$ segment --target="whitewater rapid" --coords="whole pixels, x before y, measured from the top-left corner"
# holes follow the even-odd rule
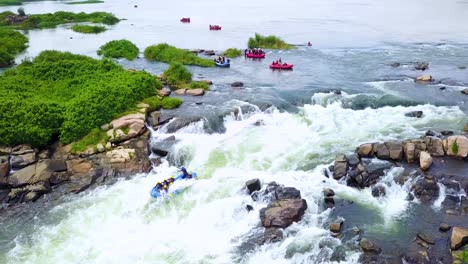
[[[243,114],[241,118],[226,116],[224,122],[226,132],[222,134],[205,134],[202,120],[172,134],[155,131],[153,137],[163,138],[173,134],[179,142],[176,147],[176,158],[199,175],[199,180],[180,195],[161,202],[150,197],[149,192],[157,181],[177,174],[177,168],[166,161],[148,174],[135,175],[131,180],[122,179],[113,185],[99,187],[76,196],[68,197],[66,202],[52,209],[41,217],[33,219],[34,229],[19,233],[5,259],[7,263],[224,263],[329,263],[334,251],[343,246],[341,241],[331,237],[327,225],[331,210],[322,210],[323,188],[328,187],[335,190],[337,197],[348,200],[377,213],[379,220],[368,224],[365,228],[391,230],[406,213],[410,202],[405,199],[410,186],[397,184],[392,180],[403,171],[399,168],[391,169],[380,182],[388,190],[385,197],[373,198],[370,189],[356,190],[323,176],[323,171],[333,160],[336,153],[351,153],[359,143],[417,137],[432,127],[457,128],[467,118],[458,107],[439,107],[428,105],[409,107],[386,107],[375,109],[354,110],[343,107],[343,101],[332,93],[315,95],[312,99],[313,104],[307,104],[297,113],[282,112],[273,107],[263,112],[259,110]],[[282,242],[263,246],[252,252],[243,252],[239,247],[247,235],[259,226],[259,210],[265,205],[254,201],[243,190],[244,181],[258,177],[264,184],[273,181],[298,188],[309,206],[302,220],[285,229],[285,238]],[[358,263],[359,251],[346,247],[346,263]],[[403,116],[407,111],[423,110],[424,116],[420,119]],[[247,204],[253,205],[255,211],[244,210]],[[230,104],[248,104],[238,101]],[[351,97],[345,94],[341,98]]]

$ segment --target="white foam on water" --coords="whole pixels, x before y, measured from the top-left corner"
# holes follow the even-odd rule
[[[405,213],[407,188],[393,183],[390,179],[399,173],[398,169],[391,170],[383,180],[388,195],[378,198],[372,197],[370,189],[358,190],[340,184],[323,176],[322,170],[334,157],[336,153],[351,152],[360,143],[372,141],[414,137],[422,133],[425,126],[457,122],[465,117],[457,107],[438,107],[427,105],[415,107],[388,107],[355,111],[343,108],[339,101],[324,105],[305,105],[298,114],[285,113],[272,108],[266,113],[257,112],[246,115],[239,121],[227,115],[225,123],[226,134],[203,134],[200,128],[201,122],[195,123],[174,134],[177,140],[176,153],[189,154],[184,167],[198,173],[199,178],[194,184],[178,195],[162,201],[151,198],[149,194],[156,181],[177,175],[177,169],[166,162],[148,174],[135,176],[130,180],[121,180],[111,186],[102,187],[83,193],[56,207],[48,213],[48,217],[56,219],[50,225],[37,220],[32,234],[19,234],[15,241],[15,246],[8,254],[8,263],[231,263],[241,255],[244,263],[309,263],[318,262],[329,263],[328,252],[319,252],[318,240],[330,236],[329,231],[321,228],[330,211],[322,212],[318,203],[323,199],[322,188],[331,186],[340,197],[347,197],[364,206],[370,206],[379,211],[385,221],[391,223]],[[243,237],[259,224],[259,210],[264,204],[252,202],[251,198],[242,190],[245,180],[258,177],[264,183],[271,181],[298,188],[308,203],[308,208],[302,221],[286,229],[286,238],[281,242],[264,246],[250,255],[235,251]],[[420,109],[426,114],[419,119],[405,117],[403,113]],[[347,252],[347,263],[357,263],[359,252]],[[245,209],[245,204],[254,204],[254,211],[248,213]],[[164,131],[159,131],[157,137],[171,136]],[[313,163],[312,170],[301,170]],[[263,125],[253,125],[259,120],[263,120]],[[323,259],[318,258],[323,253]]]

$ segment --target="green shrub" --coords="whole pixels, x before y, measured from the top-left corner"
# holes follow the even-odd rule
[[[166,109],[171,109],[179,107],[183,102],[181,99],[173,97],[164,97],[162,98],[155,96],[147,98],[146,99],[142,101],[150,106],[150,111],[153,111],[161,109],[161,108]]]
[[[223,55],[227,57],[232,58],[238,57],[242,55],[243,51],[239,50],[241,49],[230,48],[226,50],[223,54]]]
[[[182,85],[190,82],[192,78],[192,74],[185,66],[178,62],[174,62],[176,63],[172,63],[166,71],[164,71],[163,75],[169,85]]]
[[[100,143],[105,144],[109,138],[105,131],[103,131],[98,128],[93,128],[88,134],[78,141],[72,144],[72,149],[71,149],[73,153],[78,153],[86,150],[90,146],[95,146]]]
[[[22,5],[22,1],[18,0],[0,0],[0,6],[9,6]]]
[[[145,49],[144,54],[145,58],[152,61],[160,61],[168,63],[178,62],[185,65],[195,65],[205,67],[214,67],[215,63],[211,60],[201,58],[189,51],[176,48],[167,44],[159,44],[157,45],[150,46]]]
[[[73,31],[86,34],[97,34],[105,31],[106,29],[107,28],[103,26],[87,25],[73,25],[71,28]]]
[[[98,55],[103,55],[104,57],[119,58],[125,58],[128,60],[132,60],[136,58],[138,56],[139,50],[137,46],[131,42],[127,40],[123,39],[124,40],[114,40],[107,43],[100,47],[100,48],[97,52]]]
[[[189,88],[192,89],[201,88],[205,90],[208,90],[209,88],[209,84],[207,82],[199,81],[194,81],[190,83]]]
[[[268,36],[263,36],[257,33],[256,33],[254,38],[249,38],[248,43],[248,47],[251,49],[255,48],[276,49],[282,49],[286,50],[295,48],[292,45],[288,44],[278,37],[272,35]]]
[[[58,138],[65,144],[78,140],[89,133],[93,129],[110,121],[121,113],[133,108],[136,103],[154,94],[162,85],[150,74],[142,71],[130,72],[108,59],[98,60],[84,56],[72,54],[68,52],[44,51],[32,61],[25,61],[13,69],[6,70],[0,77],[0,145],[30,144],[36,146],[42,146]]]
[[[87,0],[85,1],[69,2],[65,4],[75,5],[73,4],[89,4],[100,3],[104,3],[104,1],[96,0]]]
[[[162,104],[162,108],[165,109],[171,109],[179,107],[183,102],[181,99],[174,97],[164,97],[161,102]]]
[[[451,147],[452,149],[452,153],[457,154],[458,154],[459,147],[458,146],[457,142],[454,142]]]
[[[113,25],[119,22],[120,20],[110,13],[103,12],[83,13],[85,12],[76,13],[61,11],[53,13],[41,14],[35,14],[29,15],[27,19],[21,23],[9,25],[7,22],[0,23],[0,25],[7,25],[14,28],[26,30],[26,29],[49,28],[55,28],[57,25],[69,23],[76,23],[83,22],[100,23],[108,25]],[[5,17],[5,12],[0,14],[0,22],[3,15]]]
[[[0,67],[4,67],[10,65],[14,60],[14,55],[15,55],[23,51],[27,48],[27,44],[28,40],[27,37],[16,31],[11,29],[4,29],[0,28]]]
[[[0,67],[4,67],[10,65],[14,62],[14,56],[9,53],[5,50],[4,49],[0,49]]]

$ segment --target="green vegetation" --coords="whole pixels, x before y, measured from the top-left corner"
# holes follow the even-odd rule
[[[88,0],[84,1],[70,2],[66,3],[72,5],[77,4],[89,4],[100,3],[104,3],[104,1],[96,0]]]
[[[208,90],[209,88],[209,84],[207,82],[199,81],[194,81],[190,83],[189,88],[192,89],[201,88],[205,90]]]
[[[144,54],[145,58],[152,61],[160,61],[164,62],[169,63],[177,62],[186,65],[195,65],[205,67],[214,67],[215,65],[214,61],[208,59],[204,59],[199,57],[190,51],[179,49],[173,46],[166,44],[159,44],[150,46],[145,49]]]
[[[87,25],[73,25],[71,29],[76,32],[87,34],[97,34],[105,31],[106,29],[107,28],[103,26]]]
[[[234,48],[230,48],[226,50],[223,54],[225,56],[231,58],[233,58],[241,56],[243,52],[239,49]]]
[[[133,108],[136,103],[155,94],[156,90],[162,88],[162,84],[147,72],[138,71],[130,72],[108,59],[98,60],[84,56],[72,54],[68,52],[44,51],[32,61],[25,61],[15,68],[5,71],[0,77],[0,145],[7,145],[30,144],[34,146],[42,146],[58,138],[62,143],[67,144],[80,139],[95,128],[110,121],[121,113]],[[89,138],[98,138],[94,134]]]
[[[178,62],[174,62],[176,63],[172,63],[166,71],[164,71],[163,75],[169,85],[173,85],[174,86],[186,84],[192,81],[192,73],[185,67],[180,63]]]
[[[142,101],[150,106],[150,111],[153,111],[161,109],[161,108],[166,109],[171,109],[179,107],[183,102],[181,99],[173,97],[164,97],[162,98],[158,96],[153,96],[155,97],[149,97]]]
[[[77,13],[67,12],[61,11],[53,13],[41,14],[36,14],[30,15],[26,17],[16,15],[11,12],[8,11],[0,13],[0,26],[8,26],[17,29],[21,29],[25,30],[27,29],[50,28],[55,28],[57,25],[69,23],[77,23],[82,22],[101,23],[111,25],[116,24],[120,20],[113,15],[109,13],[104,12],[84,13],[83,12]],[[7,18],[9,16],[14,16],[17,18],[14,22],[10,22]]]
[[[72,144],[72,149],[70,150],[74,153],[78,153],[84,151],[89,147],[87,146],[95,146],[99,143],[103,143],[104,146],[107,141],[108,141],[109,137],[106,133],[106,132],[101,130],[98,128],[94,128],[94,129],[80,140]]]
[[[282,49],[287,50],[295,48],[292,45],[288,44],[278,37],[272,35],[268,36],[263,36],[257,33],[256,33],[254,38],[249,38],[248,43],[248,47],[251,49],[255,48],[274,49]]]
[[[454,142],[451,147],[452,149],[452,153],[457,154],[458,154],[459,147],[458,146],[457,142]]]
[[[128,60],[132,60],[136,58],[139,52],[139,50],[137,46],[131,42],[127,40],[123,39],[124,40],[115,40],[111,41],[100,47],[100,48],[97,52],[98,55],[103,55],[104,57],[119,58],[125,58]]]
[[[12,64],[14,60],[14,56],[19,53],[23,51],[27,48],[27,43],[28,41],[27,37],[16,31],[11,29],[4,29],[0,28],[0,67],[4,67]]]
[[[205,90],[209,90],[209,84],[204,81],[192,81],[192,73],[182,64],[178,62],[170,64],[169,68],[165,70],[162,76],[170,86],[179,89],[183,88],[188,89],[192,89],[201,88]]]
[[[18,0],[0,0],[0,6],[9,6],[22,5],[22,1]]]

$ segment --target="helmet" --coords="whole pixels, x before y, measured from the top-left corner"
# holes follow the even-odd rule
[[[160,184],[159,180],[156,184]]]

